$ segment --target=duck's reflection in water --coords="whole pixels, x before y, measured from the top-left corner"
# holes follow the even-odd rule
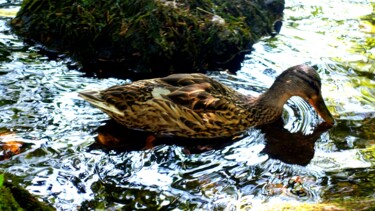
[[[185,154],[198,154],[210,150],[221,149],[241,139],[243,137],[232,138],[210,139],[193,139],[170,137],[157,137],[150,143],[150,137],[154,137],[152,133],[127,129],[113,121],[109,120],[104,125],[100,126],[97,130],[96,142],[90,146],[90,150],[94,149],[111,150],[125,151],[144,150],[162,144],[183,146]],[[264,135],[265,143],[265,147],[261,152],[268,154],[269,157],[273,159],[277,159],[289,164],[296,164],[304,166],[308,164],[314,156],[314,148],[315,142],[319,139],[321,135],[331,127],[325,123],[322,123],[316,127],[312,134],[306,135],[302,132],[292,133],[283,127],[283,122],[280,118],[280,120],[268,125],[257,127]]]
[[[261,152],[268,154],[269,158],[277,159],[289,164],[296,164],[304,166],[310,163],[311,160],[314,156],[315,151],[314,149],[315,143],[321,136],[325,132],[332,127],[324,122],[318,125],[311,134],[307,135],[300,131],[293,133],[284,128],[284,123],[280,120],[274,123],[270,124],[260,127],[261,131],[265,134],[265,147]]]

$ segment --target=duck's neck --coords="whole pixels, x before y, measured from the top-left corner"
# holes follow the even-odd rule
[[[255,116],[257,119],[259,125],[262,124],[267,124],[272,122],[278,119],[281,115],[283,111],[283,107],[286,102],[291,96],[285,93],[285,91],[280,87],[273,85],[269,90],[262,94],[257,98],[254,101],[252,107],[257,109],[253,110],[257,113]]]
[[[284,88],[277,83],[274,83],[269,89],[258,97],[258,103],[264,104],[266,106],[278,108],[282,110],[284,105],[291,96],[287,93],[286,92]]]

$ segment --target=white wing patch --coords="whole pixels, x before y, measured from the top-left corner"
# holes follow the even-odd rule
[[[153,97],[153,98],[157,99],[161,99],[163,98],[162,95],[167,95],[172,92],[167,89],[161,87],[157,87],[153,89],[151,93]]]

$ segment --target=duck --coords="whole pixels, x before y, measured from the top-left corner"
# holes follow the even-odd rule
[[[291,96],[298,96],[304,99],[309,103],[328,125],[332,126],[335,122],[323,99],[321,91],[321,80],[316,70],[310,66],[302,64],[291,67],[282,72],[275,80],[271,87],[266,91],[258,96],[248,96],[237,91],[204,74],[198,73],[186,73],[174,74],[164,77],[140,80],[128,84],[116,85],[103,90],[85,90],[78,93],[80,97],[107,114],[114,120],[126,128],[141,131],[150,132],[158,137],[168,137],[172,136],[186,138],[208,139],[239,136],[252,127],[264,125],[274,122],[280,118],[283,112],[283,106]]]

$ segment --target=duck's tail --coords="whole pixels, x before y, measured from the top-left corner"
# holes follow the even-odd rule
[[[103,101],[100,96],[100,91],[86,90],[78,92],[78,96],[89,102],[93,104],[95,104],[95,102],[101,102]]]
[[[124,112],[120,110],[114,105],[110,104],[106,102],[102,99],[100,91],[86,90],[84,91],[78,92],[78,96],[82,98],[94,106],[100,109],[105,112],[111,116],[117,115],[124,116]]]

